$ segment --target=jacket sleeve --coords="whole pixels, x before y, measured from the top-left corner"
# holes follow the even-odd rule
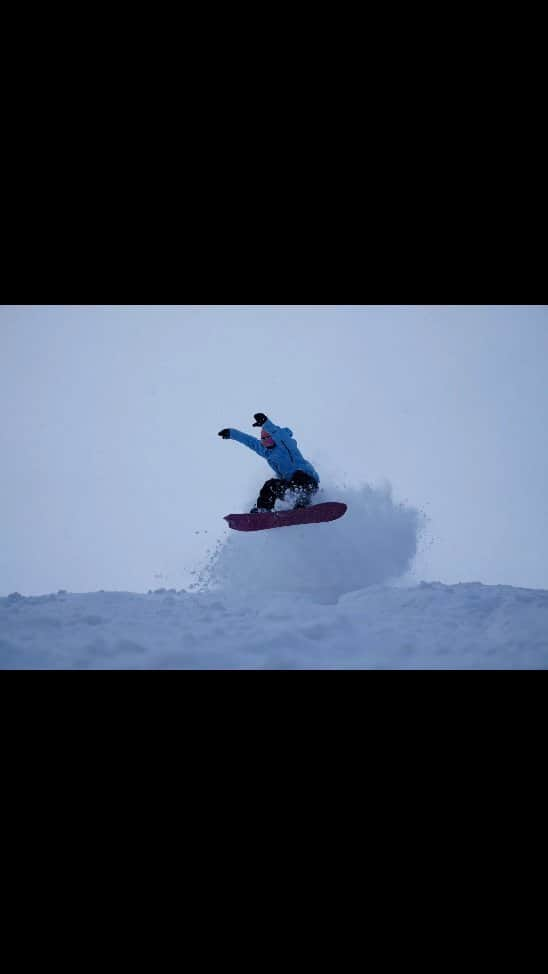
[[[230,428],[230,439],[234,440],[243,444],[264,458],[267,453],[266,448],[262,446],[260,440],[238,430]]]

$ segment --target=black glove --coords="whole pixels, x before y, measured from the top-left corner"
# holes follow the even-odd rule
[[[257,413],[253,415],[256,422],[252,423],[253,427],[262,427],[267,420],[267,416],[262,413]]]
[[[220,436],[224,439],[226,439],[230,438],[230,429],[226,428],[222,430],[217,434]]]

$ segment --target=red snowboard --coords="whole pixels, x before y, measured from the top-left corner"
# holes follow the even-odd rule
[[[291,525],[317,523],[331,521],[341,517],[347,509],[347,505],[339,502],[327,502],[286,511],[251,514],[229,514],[224,518],[232,529],[243,531],[255,531]]]

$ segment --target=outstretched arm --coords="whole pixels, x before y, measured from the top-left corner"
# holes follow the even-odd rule
[[[230,428],[219,431],[219,435],[226,439],[231,439],[241,443],[249,448],[264,458],[267,454],[266,450],[258,439],[235,429]]]

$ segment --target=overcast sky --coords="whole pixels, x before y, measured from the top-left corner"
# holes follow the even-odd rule
[[[548,309],[544,307],[198,307],[194,308],[12,307],[0,307],[1,509],[0,594],[110,590],[143,591],[160,586],[182,588],[205,551],[227,534],[223,514],[244,509],[270,474],[266,463],[237,443],[221,440],[216,432],[227,425],[252,433],[253,412],[263,411],[277,424],[291,426],[302,451],[320,473],[323,486],[391,483],[395,498],[426,511],[432,543],[418,565],[422,578],[447,582],[472,581],[548,589]]]

